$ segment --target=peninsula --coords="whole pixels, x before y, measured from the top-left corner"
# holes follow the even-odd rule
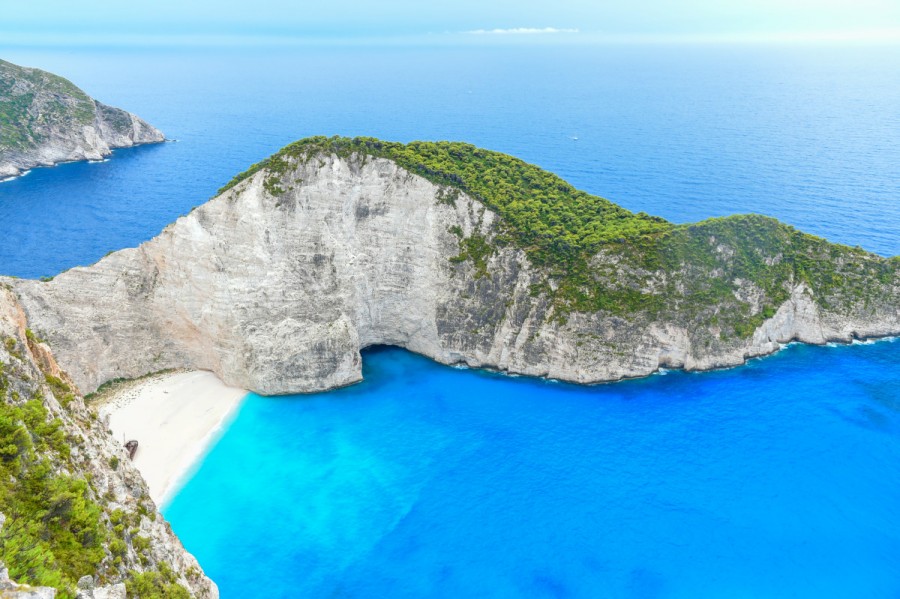
[[[315,137],[296,142],[237,177],[214,197],[139,247],[113,253],[92,266],[69,270],[48,282],[9,279],[34,331],[48,340],[60,364],[84,393],[111,379],[135,377],[168,368],[212,370],[229,386],[269,394],[319,391],[361,380],[361,349],[376,344],[398,345],[441,362],[586,383],[645,376],[661,368],[710,369],[736,365],[795,340],[817,344],[900,333],[900,261],[831,243],[761,215],[733,216],[679,226],[575,189],[557,176],[509,156],[457,142],[390,143],[368,138]]]
[[[0,180],[20,175],[31,168],[78,160],[99,160],[111,153],[112,149],[165,141],[163,133],[131,113],[96,101],[66,79],[38,69],[21,67],[0,59]]]

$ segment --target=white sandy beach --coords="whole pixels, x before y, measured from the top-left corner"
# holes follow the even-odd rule
[[[213,373],[202,371],[190,371],[161,374],[131,383],[113,393],[103,404],[99,412],[109,415],[110,427],[116,438],[123,442],[134,439],[140,442],[133,462],[147,482],[151,496],[158,505],[162,505],[176,490],[183,477],[203,454],[221,428],[239,406],[248,391],[226,386]]]

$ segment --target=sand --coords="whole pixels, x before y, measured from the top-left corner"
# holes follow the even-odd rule
[[[227,386],[212,373],[203,371],[183,371],[156,375],[128,383],[104,398],[100,411],[101,415],[108,414],[110,427],[115,437],[123,442],[134,439],[140,442],[133,462],[147,482],[152,499],[161,507],[171,498],[236,412],[247,391]]]

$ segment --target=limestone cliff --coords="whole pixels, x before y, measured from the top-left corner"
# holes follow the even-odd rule
[[[11,290],[0,286],[0,597],[77,597],[81,599],[121,598],[141,596],[140,589],[150,586],[169,597],[194,597],[211,599],[218,596],[217,586],[204,576],[196,560],[187,553],[152,501],[142,477],[131,464],[122,445],[84,402],[68,375],[60,369],[49,347],[28,329],[25,315]]]
[[[9,280],[27,312],[31,328],[48,339],[60,363],[84,393],[111,379],[176,367],[212,370],[229,384],[267,394],[318,391],[361,379],[360,349],[375,344],[395,344],[439,361],[587,383],[648,375],[661,367],[707,369],[736,365],[793,340],[815,343],[900,333],[900,263],[803,234],[774,220],[755,216],[713,220],[683,227],[628,212],[577,190],[535,167],[464,145],[381,146],[379,141],[309,139],[254,167],[215,198],[170,225],[159,236],[137,248],[116,252],[90,267],[71,269],[49,282]],[[544,225],[563,231],[555,235],[531,235]],[[492,164],[488,176],[472,164]],[[563,233],[573,241],[558,245]],[[546,198],[563,194],[555,205]]]
[[[18,175],[35,166],[48,166],[61,162],[80,160],[98,160],[110,154],[112,149],[166,140],[162,133],[131,113],[97,102],[67,80],[38,69],[22,67],[0,60],[0,179]]]

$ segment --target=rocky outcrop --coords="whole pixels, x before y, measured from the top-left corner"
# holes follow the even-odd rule
[[[840,254],[835,277],[844,278],[878,267],[881,279],[865,274],[865,297],[846,286],[813,288],[803,277],[785,279],[781,304],[766,308],[766,291],[727,270],[738,250],[731,241],[700,231],[695,237],[721,262],[705,266],[684,262],[678,271],[638,271],[618,254],[602,251],[592,258],[592,269],[646,290],[667,287],[672,307],[626,313],[604,310],[559,312],[548,290],[557,284],[551,266],[535,267],[523,248],[501,241],[501,217],[462,191],[447,202],[447,190],[385,158],[323,153],[273,169],[262,168],[165,229],[159,236],[137,248],[118,251],[90,267],[72,269],[47,282],[10,280],[28,314],[30,326],[47,338],[61,364],[85,393],[112,378],[137,376],[166,368],[210,369],[228,384],[267,394],[319,391],[361,380],[360,349],[377,343],[400,346],[447,364],[460,363],[521,374],[590,383],[647,375],[662,367],[698,370],[736,365],[796,340],[812,343],[900,333],[900,284],[893,264],[864,252]],[[724,303],[692,308],[678,295],[686,285],[721,279],[735,288]],[[463,239],[485,238],[494,245],[481,266],[460,256]],[[724,314],[737,306],[747,310],[747,320],[756,324],[745,334],[732,334],[720,324]],[[764,263],[777,266],[784,257],[774,250]]]
[[[45,586],[37,587],[18,584],[10,579],[8,570],[0,564],[0,596],[4,599],[55,599],[57,595],[57,589]],[[121,583],[106,585],[95,585],[93,576],[86,576],[78,581],[76,599],[126,599],[127,595],[125,583]]]
[[[187,589],[193,597],[211,599],[219,596],[215,584],[204,576],[195,558],[187,553],[153,503],[144,480],[130,462],[120,440],[116,440],[94,411],[88,409],[66,373],[59,367],[50,348],[27,328],[26,316],[11,290],[0,286],[0,397],[4,424],[0,433],[17,439],[18,455],[11,455],[9,446],[4,447],[4,458],[0,468],[6,485],[0,499],[0,511],[9,510],[17,516],[7,519],[0,513],[0,548],[17,583],[57,580],[52,586],[65,590],[68,596],[90,599],[125,597],[125,584],[142,575]],[[54,597],[54,589],[27,589],[10,581],[6,569],[0,570],[0,597]],[[72,563],[93,564],[86,572]],[[67,552],[68,560],[55,552]],[[34,531],[44,531],[36,540]],[[77,549],[82,555],[72,558]]]
[[[111,153],[112,149],[164,141],[165,137],[161,132],[133,114],[95,101],[67,80],[38,69],[22,67],[0,60],[0,179],[16,176],[31,168],[78,160],[99,160]]]
[[[0,596],[4,599],[55,599],[57,590],[50,587],[33,587],[26,585],[20,585],[10,579],[8,570],[0,564]]]

